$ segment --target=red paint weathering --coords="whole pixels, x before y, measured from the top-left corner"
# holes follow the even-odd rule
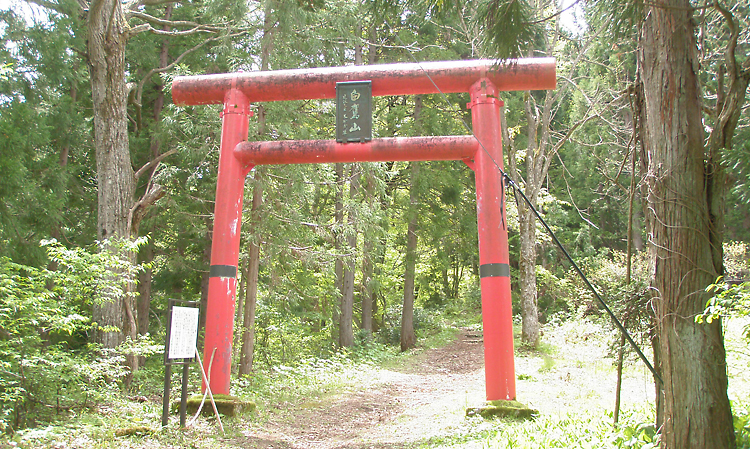
[[[467,92],[479,78],[488,78],[500,91],[513,91],[554,89],[556,85],[555,59],[551,58],[526,58],[514,60],[499,64],[491,60],[446,61],[416,63],[406,63],[268,71],[176,77],[172,85],[172,97],[176,105],[222,104],[225,92],[231,89],[239,90],[254,102],[319,99],[335,98],[335,82],[367,80],[372,81],[372,96]]]
[[[210,384],[213,394],[229,394],[231,371],[231,353],[237,281],[236,270],[238,263],[244,182],[248,169],[241,164],[230,151],[220,151],[211,256],[211,267],[225,267],[217,271],[220,275],[209,277],[208,300],[205,313],[206,319],[206,330],[204,342],[204,368],[210,377]],[[222,125],[221,148],[234,148],[238,143],[247,139],[248,133],[249,102],[246,96],[237,90],[228,90],[225,95]],[[228,267],[234,267],[235,274],[230,276],[232,270]],[[208,368],[211,364],[210,374]]]
[[[474,158],[475,181],[476,187],[481,297],[482,302],[483,336],[485,351],[485,378],[487,400],[516,400],[512,319],[507,222],[505,213],[503,181],[498,170],[503,168],[502,140],[500,122],[500,109],[502,102],[497,99],[498,90],[488,79],[476,81],[470,91],[472,100],[470,104],[474,134],[483,147]],[[486,266],[493,275],[485,276],[481,274]]]
[[[472,158],[479,147],[478,141],[472,136],[450,136],[446,137],[409,137],[377,139],[361,143],[339,143],[333,140],[297,141],[242,142],[234,150],[236,157],[246,166],[261,165],[313,163],[361,162],[406,161],[452,160]]]

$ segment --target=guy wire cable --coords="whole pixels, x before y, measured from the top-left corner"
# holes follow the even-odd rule
[[[476,139],[480,147],[492,162],[507,184],[516,192],[521,194],[524,201],[533,212],[536,218],[540,221],[555,243],[559,247],[586,285],[592,292],[629,343],[656,379],[663,385],[664,383],[662,379],[628,331],[620,321],[582,271],[542,217],[526,195],[501,167],[474,133],[454,106],[428,73],[414,55],[409,47],[405,45],[398,34],[394,32],[388,21],[383,20],[399,43],[408,53],[412,59],[419,67],[438,92],[442,98],[467,131]]]
[[[559,240],[546,222],[532,205],[530,201],[523,191],[517,186],[509,176],[498,167],[504,179],[511,187],[515,193],[519,193],[549,234],[587,286],[592,292],[623,334],[627,340],[637,353],[641,359],[647,366],[653,375],[660,383],[664,383],[661,377],[656,371],[640,348],[632,338],[628,331],[615,315],[595,288],[590,282],[583,272]]]

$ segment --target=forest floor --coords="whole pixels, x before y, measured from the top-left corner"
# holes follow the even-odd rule
[[[309,448],[322,449],[345,448],[382,448],[407,447],[417,441],[427,439],[456,423],[456,410],[481,403],[484,388],[482,333],[464,330],[460,332],[456,341],[444,347],[426,350],[410,360],[404,366],[376,370],[376,376],[369,379],[369,384],[322,399],[307,399],[295,404],[275,404],[277,412],[267,421],[245,431],[247,447],[275,449],[284,448]]]
[[[424,446],[442,446],[441,442],[454,446],[467,427],[482,425],[465,417],[466,408],[484,405],[485,396],[483,346],[481,331],[461,329],[455,341],[443,347],[423,350],[398,366],[374,369],[367,377],[365,382],[332,394],[269,405],[269,413],[235,438],[234,444],[249,448],[286,449],[400,448]],[[579,409],[612,409],[616,379],[611,359],[605,359],[608,350],[594,334],[602,330],[577,327],[566,331],[561,328],[544,338],[565,347],[565,353],[561,353],[548,344],[539,351],[517,351],[516,364],[518,400],[544,414],[560,414]],[[623,406],[646,402],[653,397],[653,385],[645,371],[638,368],[626,371],[623,389]],[[482,447],[482,441],[464,441],[463,447]]]
[[[649,447],[653,437],[653,380],[649,372],[633,354],[627,355],[623,382],[621,426],[613,427],[616,375],[610,342],[619,339],[605,324],[584,318],[546,325],[541,346],[533,351],[517,344],[515,356],[517,400],[540,412],[536,421],[466,417],[466,408],[485,405],[485,391],[482,331],[478,328],[448,328],[421,347],[406,353],[388,355],[369,362],[347,358],[301,361],[294,367],[275,366],[275,374],[248,381],[234,381],[242,397],[256,396],[259,408],[253,414],[223,419],[223,432],[215,418],[202,418],[186,429],[177,429],[174,416],[169,426],[158,431],[162,404],[157,396],[144,402],[129,399],[98,406],[95,410],[51,426],[21,431],[11,441],[0,438],[0,448],[117,449],[212,449],[216,448],[277,449],[491,448],[495,449],[581,447],[594,448]],[[725,335],[730,379],[728,392],[735,412],[750,421],[750,353],[742,333],[750,319],[727,322]],[[155,430],[128,436],[118,436],[118,430],[136,425]]]

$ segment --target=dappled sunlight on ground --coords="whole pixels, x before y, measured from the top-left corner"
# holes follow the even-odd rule
[[[608,331],[600,324],[587,320],[577,320],[546,328],[540,352],[529,353],[521,352],[516,359],[517,386],[518,400],[543,413],[563,414],[579,410],[583,407],[613,411],[615,402],[616,376],[616,361],[609,353]],[[623,407],[653,401],[655,392],[650,370],[632,353],[626,359],[623,380],[621,401]],[[646,352],[650,348],[641,348]]]
[[[456,341],[442,348],[424,350],[413,357],[407,365],[383,370],[374,366],[358,374],[358,384],[323,399],[308,400],[297,404],[286,404],[284,410],[276,410],[269,420],[244,431],[246,447],[265,448],[311,448],[315,449],[409,447],[425,444],[429,447],[440,447],[443,441],[450,441],[451,446],[464,448],[483,447],[482,439],[476,436],[493,429],[494,423],[466,417],[466,408],[484,405],[485,401],[483,343],[480,331],[462,330]],[[552,418],[583,412],[601,417],[613,412],[615,397],[616,373],[613,358],[609,356],[609,333],[603,325],[585,319],[545,329],[544,341],[539,350],[520,349],[517,353],[516,364],[518,400]],[[630,355],[626,362],[622,398],[623,409],[649,409],[654,395],[653,382],[648,371],[635,356]]]

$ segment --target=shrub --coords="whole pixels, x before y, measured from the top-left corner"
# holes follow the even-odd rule
[[[107,274],[112,267],[117,267],[119,272],[133,274],[137,272],[137,267],[108,251],[90,251],[80,248],[68,249],[54,241],[43,242],[49,256],[59,267],[54,271],[16,264],[7,258],[0,258],[0,375],[0,431],[8,432],[50,421],[69,411],[93,405],[109,393],[111,383],[125,374],[122,351],[104,351],[87,343],[87,332],[92,324],[88,317],[90,305],[103,295],[122,288],[123,278],[115,279]],[[127,243],[136,249],[139,243]]]
[[[722,317],[741,316],[748,316],[750,312],[750,249],[746,243],[729,242],[724,244],[724,262],[726,270],[726,276],[719,277],[714,284],[707,286],[706,291],[713,294],[706,304],[706,308],[703,314],[695,318],[697,322],[711,322],[715,319]],[[745,338],[750,341],[750,324],[745,329]]]
[[[735,403],[733,407],[735,413],[734,420],[734,424],[737,449],[750,449],[750,408],[745,407],[745,408],[739,410]]]

